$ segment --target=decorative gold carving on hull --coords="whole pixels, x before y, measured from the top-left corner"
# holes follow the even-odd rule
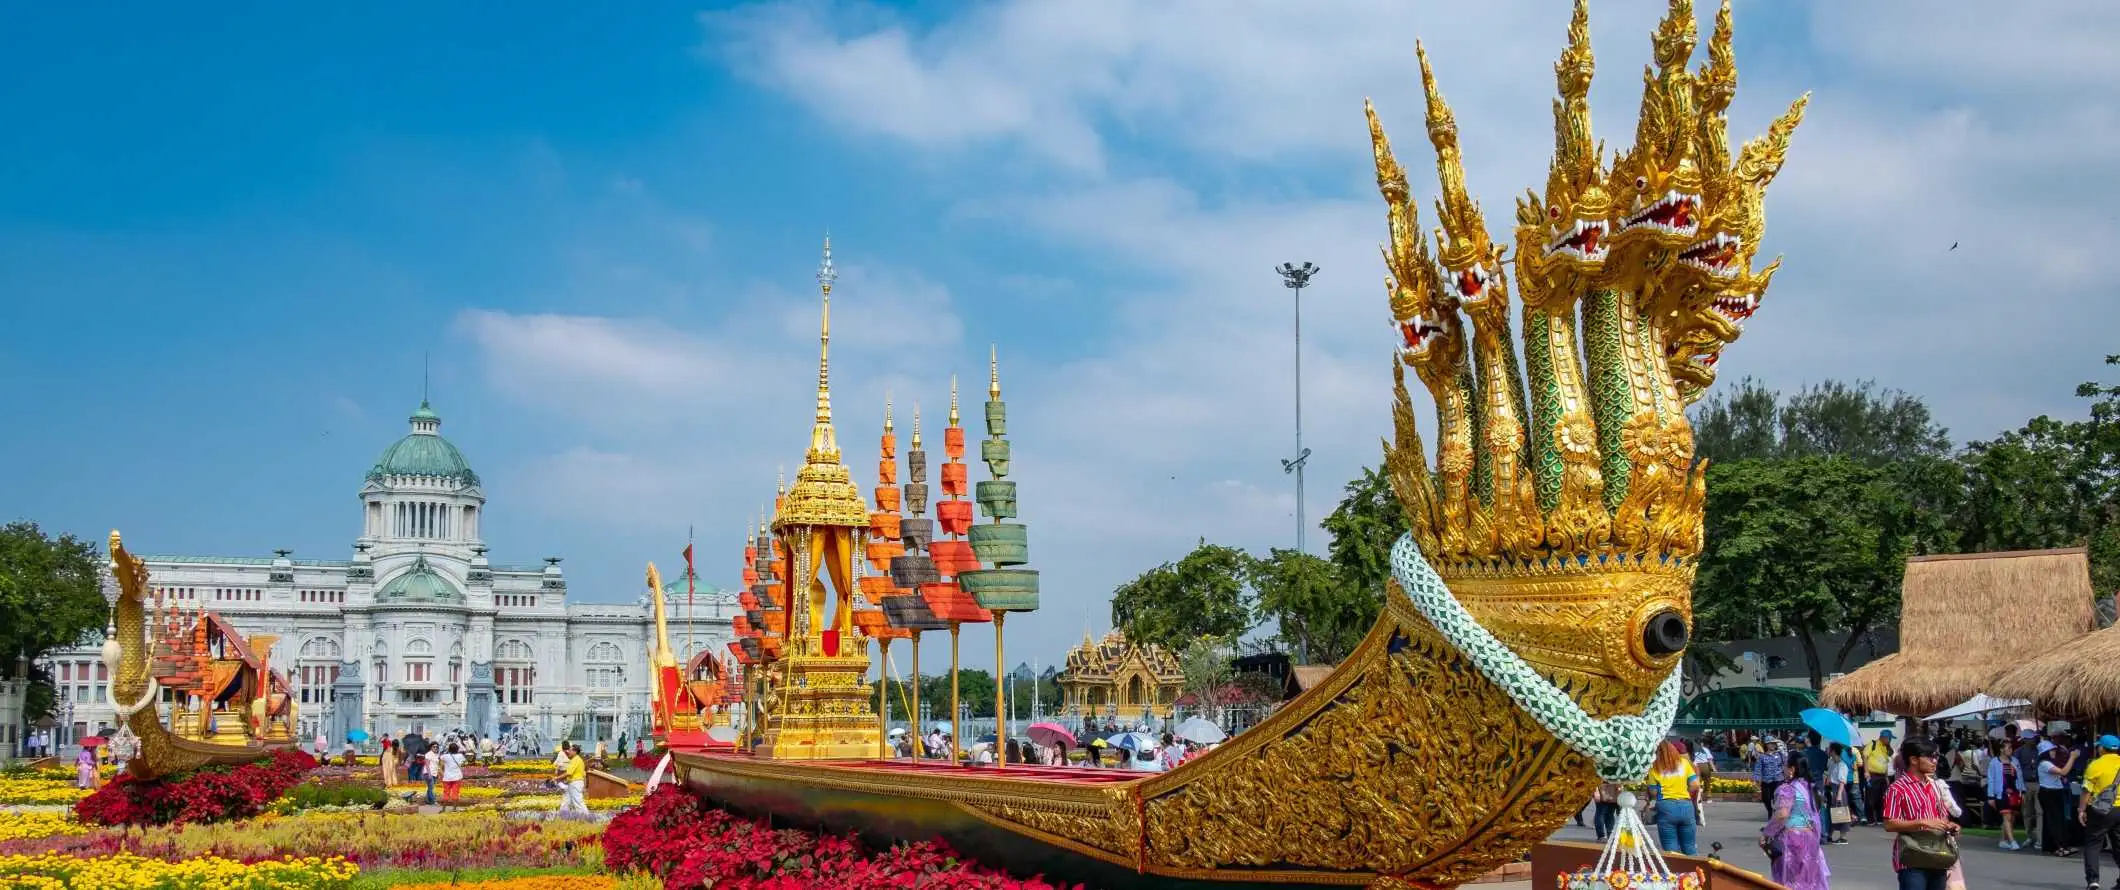
[[[1218,749],[1171,772],[1106,784],[1000,777],[976,768],[910,772],[821,763],[781,763],[738,755],[677,754],[685,780],[712,795],[717,775],[952,804],[988,823],[1110,864],[1177,879],[1361,886],[1453,886],[1485,875],[1547,837],[1587,801],[1598,780],[1591,762],[1550,735],[1435,632],[1393,583],[1378,623],[1357,650],[1329,679]],[[1640,713],[1650,692],[1607,675],[1542,670],[1594,713]]]
[[[1480,877],[1548,836],[1577,810],[1598,781],[1590,762],[1549,735],[1408,608],[1394,588],[1384,622],[1339,671],[1345,685],[1321,687],[1311,713],[1295,727],[1270,722],[1238,737],[1219,751],[1150,783],[1146,797],[1148,863],[1151,870],[1176,876],[1219,868],[1352,872],[1448,887]],[[1628,694],[1626,686],[1606,682],[1617,698]]]

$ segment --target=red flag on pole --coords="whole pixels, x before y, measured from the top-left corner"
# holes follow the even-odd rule
[[[686,625],[687,631],[687,651],[690,652],[692,645],[691,634],[692,620],[695,613],[694,600],[695,580],[696,574],[693,563],[693,553],[692,530],[688,526],[688,542],[683,554],[686,563],[687,599]]]

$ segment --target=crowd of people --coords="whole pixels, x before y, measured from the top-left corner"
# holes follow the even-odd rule
[[[1751,773],[1767,820],[1759,841],[1773,863],[1774,879],[1794,890],[1825,890],[1830,873],[1824,848],[1847,843],[1850,830],[1874,826],[1894,835],[1893,866],[1906,890],[1944,890],[1965,887],[1955,855],[1962,827],[2000,828],[2000,849],[2083,858],[2087,888],[2100,890],[2099,859],[2109,854],[2120,867],[2120,815],[2113,808],[2120,777],[2120,737],[2073,732],[2067,723],[2048,724],[2043,733],[2027,723],[1992,727],[1986,734],[1970,729],[1942,730],[1901,743],[1889,728],[1856,748],[1823,741],[1817,733],[1755,735],[1744,741],[1671,739],[1659,751],[1649,778],[1645,820],[1655,826],[1662,850],[1697,856],[1696,830],[1706,819],[1701,807],[1718,755]],[[1601,842],[1614,830],[1621,787],[1607,783],[1594,795],[1593,827]]]
[[[1052,737],[1047,744],[1028,738],[1011,738],[998,743],[986,740],[958,752],[965,762],[975,765],[1016,764],[1120,769],[1145,772],[1165,772],[1218,747],[1218,743],[1197,745],[1166,730],[1158,736],[1147,732],[1145,725],[1124,732],[1114,723],[1100,730],[1094,723],[1086,723],[1072,745],[1065,736]],[[894,731],[892,738],[893,752],[900,759],[947,760],[951,755],[951,735],[938,724],[922,737]],[[1125,748],[1105,740],[1128,735],[1137,736]],[[1138,737],[1148,737],[1152,741],[1142,744]]]

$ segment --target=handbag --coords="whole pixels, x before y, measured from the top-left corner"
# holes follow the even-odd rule
[[[1829,807],[1829,813],[1832,824],[1839,826],[1851,825],[1855,822],[1851,806],[1842,804]]]
[[[1899,862],[1903,868],[1942,871],[1947,871],[1959,862],[1959,852],[1956,836],[1939,831],[1921,831],[1900,834]]]

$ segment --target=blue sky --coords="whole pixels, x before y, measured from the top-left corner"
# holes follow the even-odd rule
[[[425,4],[30,10],[0,37],[8,131],[0,157],[0,368],[12,434],[0,439],[0,513],[91,536],[117,526],[146,551],[341,557],[351,548],[358,480],[419,400],[423,356],[445,430],[489,481],[488,542],[504,563],[562,554],[581,598],[631,599],[642,560],[671,560],[693,524],[709,576],[734,577],[739,536],[782,465],[800,461],[814,352],[817,241],[829,226],[843,271],[833,353],[841,438],[865,487],[885,390],[936,428],[953,371],[977,401],[989,342],[1000,349],[1034,554],[1048,581],[1044,613],[1012,624],[1012,650],[1049,659],[1086,629],[1102,630],[1110,587],[1205,538],[1259,549],[1289,543],[1294,497],[1276,462],[1290,447],[1287,297],[1267,267],[1289,258],[1326,267],[1305,303],[1306,443],[1315,448],[1309,514],[1321,517],[1385,428],[1388,348],[1373,245],[1381,233],[1359,107],[1371,95],[1425,188],[1413,38],[1424,37],[1464,128],[1471,181],[1495,222],[1521,187],[1543,183],[1550,71],[1567,15],[1560,3],[1426,4],[1127,3],[1014,1],[971,4],[627,4],[617,13],[558,3],[517,4],[505,14]],[[1765,308],[1722,366],[1787,388],[1827,377],[1868,378],[1924,395],[1958,437],[1983,437],[2040,412],[2081,413],[2068,391],[2117,345],[2105,255],[2116,241],[2114,151],[2120,144],[2116,15],[2084,5],[2026,3],[2006,22],[1918,3],[1764,4],[1738,4],[1741,89],[1734,129],[1752,133],[1801,90],[1817,93],[1770,207],[1770,251],[1789,255]],[[1598,132],[1625,144],[1656,3],[1596,3]]]

